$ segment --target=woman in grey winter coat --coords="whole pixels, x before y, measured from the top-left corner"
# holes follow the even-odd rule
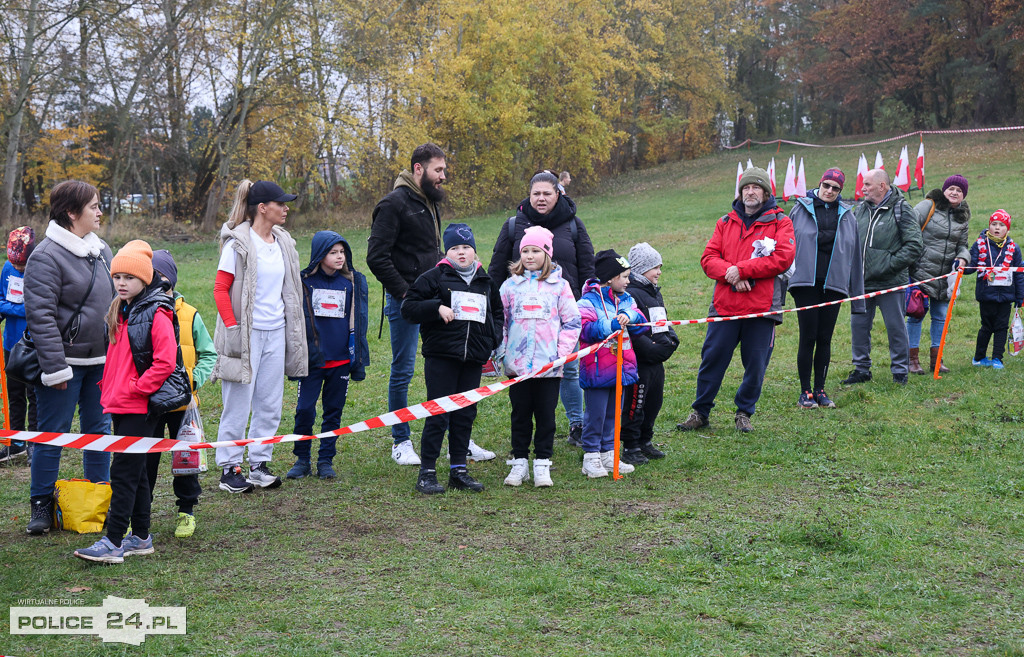
[[[106,328],[104,317],[114,296],[114,289],[109,270],[112,250],[94,232],[100,225],[101,213],[97,188],[82,181],[64,181],[53,188],[50,195],[50,219],[45,238],[34,250],[26,265],[24,287],[27,328],[36,348],[42,373],[42,382],[36,389],[38,431],[69,433],[77,406],[81,433],[110,434],[110,420],[101,407],[99,383],[102,377],[106,355]],[[39,535],[50,531],[53,515],[53,495],[63,448],[41,444],[35,448],[31,466],[29,534]],[[109,481],[110,453],[87,450],[83,452],[84,476],[92,482]]]
[[[956,264],[961,268],[969,262],[969,221],[971,213],[967,203],[968,181],[958,173],[946,179],[941,188],[932,190],[914,209],[922,228],[923,252],[910,271],[912,281],[923,280],[951,272]],[[950,292],[946,279],[923,283],[919,287],[929,300],[929,311],[931,318],[930,336],[931,340],[929,371],[933,371],[950,298]],[[907,322],[910,351],[910,374],[925,374],[920,362],[919,351],[923,318],[908,317]],[[944,364],[940,364],[940,372],[949,372]]]

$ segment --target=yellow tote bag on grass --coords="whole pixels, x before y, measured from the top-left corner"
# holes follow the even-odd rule
[[[109,482],[94,483],[83,479],[74,479],[70,480],[58,480],[55,485],[55,503],[56,525],[62,529],[81,533],[97,533],[102,531],[111,500],[111,487]]]

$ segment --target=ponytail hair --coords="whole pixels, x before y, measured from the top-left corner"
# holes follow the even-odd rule
[[[122,307],[124,303],[118,296],[111,303],[105,316],[105,321],[107,328],[109,343],[116,344],[116,338]]]
[[[232,208],[226,225],[229,229],[233,229],[243,222],[247,221],[251,222],[255,216],[257,206],[250,206],[247,201],[250,189],[254,183],[248,179],[244,179],[239,184],[236,190],[235,196]]]
[[[555,188],[556,192],[558,191],[558,183],[559,185],[558,177],[548,170],[542,170],[537,173],[531,178],[530,185],[531,190],[536,183],[541,182],[546,182],[550,184]]]

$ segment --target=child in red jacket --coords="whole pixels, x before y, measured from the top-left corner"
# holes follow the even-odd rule
[[[154,275],[151,247],[145,241],[133,240],[125,245],[111,261],[111,272],[117,294],[106,316],[109,341],[101,387],[101,402],[104,412],[111,414],[114,435],[161,437],[157,430],[161,415],[150,415],[150,397],[164,386],[176,368],[178,349],[171,298],[165,294],[170,285]],[[106,535],[90,547],[75,551],[73,555],[86,560],[107,563],[122,563],[124,556],[153,553],[154,549],[149,530],[151,497],[147,468],[148,454],[114,453],[110,469],[112,496],[108,514]],[[130,523],[134,533],[125,535]]]

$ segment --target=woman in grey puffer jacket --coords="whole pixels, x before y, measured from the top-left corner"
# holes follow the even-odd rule
[[[916,263],[911,267],[910,274],[913,281],[923,280],[951,272],[956,262],[961,268],[969,262],[969,228],[970,210],[966,201],[968,182],[963,176],[956,174],[946,179],[941,188],[932,190],[914,209],[922,228],[923,252]],[[950,299],[950,294],[947,279],[920,284],[920,289],[929,299],[929,312],[931,316],[931,326],[930,371],[934,371],[935,362]],[[907,322],[910,350],[910,374],[925,374],[919,359],[919,345],[921,337],[923,318],[908,317]],[[940,372],[949,372],[944,364],[940,364]]]
[[[70,431],[77,406],[81,433],[110,434],[110,420],[101,407],[99,382],[102,377],[106,355],[106,327],[103,319],[115,294],[109,271],[112,250],[94,232],[100,225],[99,193],[92,185],[79,181],[64,181],[53,188],[50,195],[50,219],[45,238],[34,250],[26,265],[24,288],[27,328],[36,348],[42,373],[41,384],[36,387],[38,431],[64,433]],[[39,535],[49,531],[52,523],[54,487],[58,477],[62,448],[41,443],[35,448],[31,465],[29,534]],[[87,450],[83,452],[84,476],[92,482],[109,481],[110,453]]]

